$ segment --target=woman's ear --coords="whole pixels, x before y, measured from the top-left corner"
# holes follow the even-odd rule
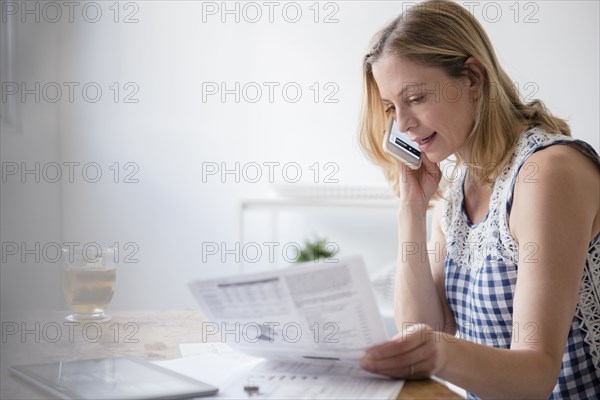
[[[475,85],[479,85],[483,80],[485,73],[485,69],[481,63],[476,59],[471,56],[465,61],[464,66],[466,70],[467,75],[471,83],[471,86]]]
[[[469,80],[469,84],[471,92],[471,99],[477,100],[482,87],[485,75],[485,69],[481,63],[476,59],[474,57],[470,56],[465,62],[464,64],[466,75]]]

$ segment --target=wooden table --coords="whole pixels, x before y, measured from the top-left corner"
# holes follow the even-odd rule
[[[200,313],[196,310],[187,311],[146,311],[114,312],[112,320],[104,323],[72,323],[64,320],[65,312],[35,313],[2,315],[2,339],[0,345],[1,370],[0,379],[0,398],[5,399],[45,399],[52,398],[43,392],[8,373],[8,366],[38,362],[65,361],[113,356],[131,355],[151,360],[166,360],[180,357],[178,343],[202,343],[202,321]],[[461,397],[444,386],[432,380],[408,381],[403,388],[398,399],[461,399]]]

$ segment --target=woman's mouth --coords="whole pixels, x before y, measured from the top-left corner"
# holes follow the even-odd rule
[[[425,151],[429,148],[436,137],[438,132],[434,132],[429,136],[425,138],[418,141],[419,149],[421,152]]]

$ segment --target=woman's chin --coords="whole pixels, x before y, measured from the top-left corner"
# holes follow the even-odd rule
[[[426,155],[427,159],[434,163],[439,163],[447,158],[448,157],[444,157],[444,155],[438,152],[433,151],[431,152],[425,152],[424,154]]]

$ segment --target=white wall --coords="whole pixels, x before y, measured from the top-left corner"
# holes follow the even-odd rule
[[[2,204],[2,239],[20,237],[5,224],[6,216],[14,214],[38,227],[63,232],[62,241],[119,243],[123,255],[137,248],[138,263],[121,263],[113,308],[172,308],[195,307],[184,283],[194,278],[236,273],[238,267],[230,256],[223,264],[216,256],[202,263],[202,242],[224,242],[231,249],[237,239],[237,212],[240,199],[265,193],[269,188],[266,166],[259,183],[235,182],[233,176],[202,178],[203,163],[215,162],[233,168],[235,163],[296,162],[301,166],[302,182],[312,181],[315,161],[320,164],[322,186],[325,163],[336,163],[338,185],[384,183],[381,173],[361,155],[356,138],[361,91],[361,58],[373,33],[402,10],[402,2],[341,1],[320,4],[319,23],[314,22],[313,2],[297,2],[303,13],[298,23],[288,23],[281,15],[286,2],[277,3],[272,24],[268,20],[268,9],[261,1],[262,19],[252,24],[243,18],[254,18],[256,9],[247,8],[237,24],[230,14],[224,24],[218,15],[203,15],[203,7],[221,7],[222,2],[138,1],[128,8],[122,3],[117,24],[110,2],[99,2],[103,14],[98,23],[88,23],[76,9],[74,22],[20,24],[25,32],[18,44],[19,52],[47,75],[42,79],[80,83],[72,103],[64,99],[49,106],[52,115],[33,110],[23,117],[57,134],[44,148],[58,148],[50,154],[39,154],[15,140],[2,138],[2,160],[56,158],[63,162],[98,163],[103,174],[98,183],[87,183],[78,168],[73,183],[61,180],[62,220],[32,221],[28,215],[39,206],[25,202],[25,193],[15,194],[21,202]],[[477,2],[474,15],[484,24],[506,69],[525,92],[542,98],[555,114],[570,118],[574,134],[599,148],[598,3],[585,1],[519,2],[519,15],[515,16],[514,2]],[[344,243],[343,253],[364,252],[371,271],[395,256],[394,210],[373,215],[315,213],[306,217],[320,233]],[[229,95],[223,103],[217,95],[202,99],[203,82],[225,83],[229,88],[254,81],[263,88],[263,98],[255,104]],[[90,103],[82,97],[80,88],[93,81],[104,90],[99,102]],[[293,104],[282,97],[281,87],[290,82],[301,86],[302,99]],[[37,199],[55,211],[56,192],[45,193],[41,184]],[[312,233],[296,226],[280,234],[286,238],[302,238]],[[323,102],[327,82],[336,88],[335,103]],[[264,82],[279,82],[271,104]],[[319,82],[321,98],[315,104],[310,86]],[[124,103],[124,96],[137,87],[136,103]],[[124,175],[135,170],[138,183],[123,183]],[[65,307],[60,298],[42,303],[50,307]],[[111,166],[118,161],[121,173],[116,184]],[[133,12],[138,23],[122,23],[123,18]],[[323,18],[333,12],[338,23],[323,23]],[[14,277],[10,285],[23,288],[23,277]],[[115,104],[112,86],[116,81],[121,91]],[[244,3],[229,2],[227,7],[244,9]],[[45,131],[31,139],[44,144]],[[276,168],[275,181],[284,181],[280,168]],[[42,30],[42,48],[28,45],[39,40]],[[525,24],[526,15],[539,21]],[[287,18],[294,18],[293,8],[288,8]],[[134,163],[125,171],[125,163]]]
[[[13,82],[19,84],[26,81],[26,88],[35,88],[35,83],[53,81],[58,74],[58,33],[55,27],[41,24],[26,24],[14,23],[12,32],[15,42],[13,48],[14,68],[7,69],[1,63],[2,96],[15,98],[14,114],[8,124],[2,119],[0,138],[1,146],[2,175],[0,195],[0,232],[2,244],[2,261],[0,271],[0,305],[2,312],[6,310],[39,308],[47,304],[56,306],[63,300],[60,289],[60,272],[57,263],[48,262],[53,256],[51,243],[61,243],[61,202],[60,183],[50,183],[42,178],[42,165],[60,160],[58,129],[59,124],[57,107],[41,100],[36,102],[35,93],[26,95],[22,100],[20,93],[12,97],[5,94]],[[23,162],[26,169],[33,171],[22,176]],[[36,176],[35,163],[41,165]],[[5,42],[2,47],[4,56],[7,47]],[[47,258],[41,254],[45,245]],[[46,169],[48,177],[52,178],[50,169]],[[8,109],[3,106],[2,113]]]

